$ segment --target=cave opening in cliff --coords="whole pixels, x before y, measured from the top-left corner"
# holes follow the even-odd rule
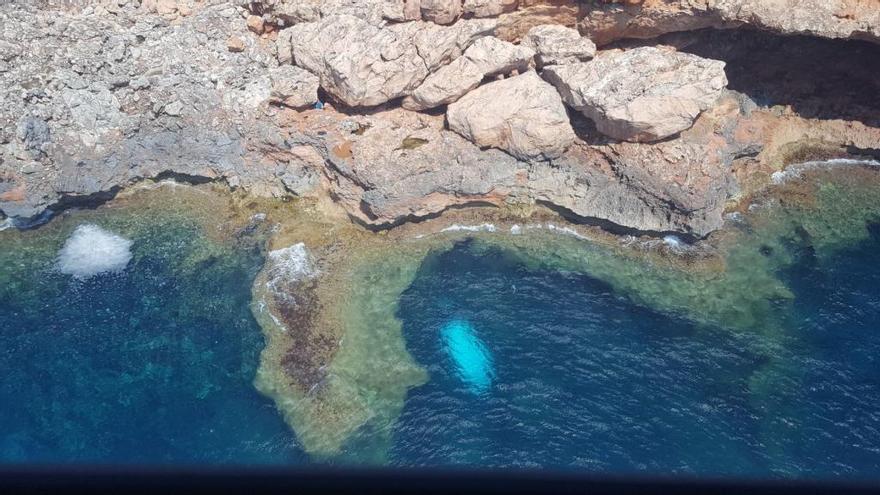
[[[836,40],[804,36],[783,36],[753,29],[705,29],[701,30],[667,34],[648,42],[641,41],[637,44],[662,44],[671,45],[682,51],[705,57],[724,61],[730,89],[743,93],[760,106],[767,107],[786,105],[805,118],[856,120],[875,128],[880,125],[880,45],[854,40]]]

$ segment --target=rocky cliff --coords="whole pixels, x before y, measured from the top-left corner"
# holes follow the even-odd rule
[[[0,9],[0,196],[0,211],[24,227],[63,207],[102,200],[136,180],[169,176],[191,181],[220,180],[259,196],[317,196],[333,198],[354,221],[376,230],[463,206],[542,203],[572,220],[643,233],[676,232],[701,238],[721,226],[725,209],[787,163],[818,154],[871,153],[880,148],[880,92],[877,0],[758,2],[743,0],[655,0],[619,2],[546,0],[270,0],[237,2],[213,0],[12,1]]]

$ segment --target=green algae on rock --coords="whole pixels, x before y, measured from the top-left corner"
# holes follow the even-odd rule
[[[305,260],[312,249],[316,259],[298,263],[311,269],[280,271],[269,262],[255,285],[255,311],[268,340],[256,386],[274,399],[307,451],[322,459],[339,456],[352,441],[361,446],[369,435],[369,458],[382,459],[388,449],[389,436],[409,390],[428,379],[406,350],[396,313],[398,297],[410,284],[428,253],[449,249],[457,239],[473,238],[475,248],[498,248],[528,266],[583,273],[603,281],[640,304],[708,326],[756,334],[754,353],[771,357],[784,342],[792,294],[779,274],[799,255],[791,246],[792,239],[812,242],[819,253],[867,236],[866,222],[880,217],[880,182],[876,169],[848,166],[846,174],[818,169],[803,171],[799,180],[775,186],[753,199],[751,210],[731,218],[726,229],[693,247],[676,242],[615,237],[594,228],[556,225],[546,213],[495,210],[469,214],[455,213],[417,225],[406,225],[380,235],[349,230],[349,240],[315,242],[313,246],[294,244],[277,252],[294,249]],[[798,379],[798,371],[768,357],[750,381],[755,405],[772,403],[774,382]],[[288,279],[283,295],[272,294],[273,276]],[[454,224],[464,216],[474,225]],[[312,236],[304,229],[302,238]]]

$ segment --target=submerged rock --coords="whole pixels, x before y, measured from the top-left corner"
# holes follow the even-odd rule
[[[504,150],[522,160],[555,158],[559,156],[574,142],[575,136],[558,93],[532,70],[524,74],[484,85],[449,106],[447,117],[450,128],[481,147],[492,147]]]
[[[599,132],[619,140],[645,142],[661,140],[689,128],[700,114],[716,102],[727,83],[723,62],[706,59],[694,55],[651,47],[643,47],[630,50],[603,52],[590,62],[547,67],[543,74],[559,91],[565,102],[595,122]]]

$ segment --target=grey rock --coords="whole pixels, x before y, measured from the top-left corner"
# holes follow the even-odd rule
[[[524,74],[481,86],[448,107],[447,117],[449,128],[481,147],[492,147],[504,150],[522,160],[555,158],[559,156],[576,140],[560,95],[532,70]]]
[[[447,65],[442,67],[428,77],[412,94],[403,100],[403,107],[413,110],[422,110],[436,107],[454,102],[478,86],[487,77],[499,74],[507,74],[513,71],[523,71],[527,70],[534,54],[532,50],[490,37],[477,39],[463,55]]]
[[[463,11],[461,0],[420,0],[421,15],[424,20],[444,25],[454,23],[461,15]]]
[[[563,26],[550,24],[537,26],[530,29],[522,41],[522,45],[530,48],[536,52],[536,63],[539,68],[549,65],[563,64],[587,61],[593,58],[596,52],[596,45],[586,37],[582,37],[577,30]]]
[[[298,109],[313,106],[318,100],[319,78],[306,70],[293,66],[281,66],[270,70],[269,74],[272,82],[270,97],[270,102],[276,104]]]
[[[630,50],[602,52],[591,62],[546,67],[542,75],[557,88],[565,102],[595,122],[598,130],[609,137],[621,140],[642,142],[657,141],[676,134],[690,127],[699,115],[717,101],[727,83],[723,62],[706,59],[694,55],[652,47],[642,47]]]
[[[464,0],[463,5],[463,9],[464,13],[476,17],[493,17],[516,10],[518,4],[518,0]]]
[[[422,22],[411,22],[391,25],[380,28],[359,18],[347,15],[324,17],[320,22],[298,24],[288,30],[294,62],[320,77],[321,87],[349,106],[375,106],[409,94],[433,71],[459,56],[476,39],[490,34],[494,28],[494,20],[474,20],[462,21],[448,27]]]

